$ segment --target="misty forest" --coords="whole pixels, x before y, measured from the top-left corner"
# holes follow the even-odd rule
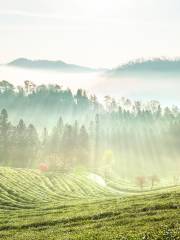
[[[64,89],[58,85],[44,85],[36,86],[31,81],[26,81],[24,87],[15,87],[11,84],[5,81],[0,81],[0,108],[2,109],[0,117],[0,143],[1,165],[22,168],[37,168],[46,163],[49,170],[60,171],[64,170],[68,171],[78,167],[86,168],[107,176],[117,175],[126,179],[141,176],[150,176],[154,175],[163,176],[169,176],[179,178],[180,166],[178,161],[180,152],[179,143],[180,145],[180,113],[178,107],[174,106],[172,108],[162,107],[158,101],[150,101],[146,103],[139,101],[133,101],[122,97],[119,101],[109,96],[104,96],[104,103],[99,103],[95,95],[88,96],[85,90],[79,89],[76,93],[72,93],[70,89]]]

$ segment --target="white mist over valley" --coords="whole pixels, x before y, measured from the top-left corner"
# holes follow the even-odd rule
[[[24,81],[29,80],[38,85],[59,84],[63,89],[70,88],[74,93],[80,88],[85,89],[89,95],[91,94],[95,94],[101,102],[103,100],[104,96],[109,95],[118,99],[122,97],[130,98],[130,99],[143,101],[156,100],[160,101],[164,105],[180,105],[180,98],[178,89],[180,88],[180,78],[172,75],[171,77],[165,75],[164,77],[157,75],[158,76],[153,75],[151,78],[151,74],[144,76],[129,75],[116,76],[112,76],[108,75],[106,69],[105,71],[89,72],[62,72],[54,70],[33,69],[14,67],[2,65],[0,67],[0,81],[5,80],[11,83],[15,86],[24,86]]]

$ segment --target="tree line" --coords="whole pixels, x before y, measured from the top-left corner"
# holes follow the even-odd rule
[[[137,174],[143,174],[148,171],[153,174],[155,170],[163,174],[180,169],[179,162],[180,146],[180,114],[179,110],[176,106],[163,108],[158,101],[152,101],[145,103],[124,98],[117,100],[107,95],[104,99],[104,104],[98,102],[96,96],[89,96],[85,91],[80,89],[74,94],[69,89],[63,90],[59,85],[41,86],[36,86],[29,81],[25,83],[25,87],[15,87],[6,81],[0,82],[0,105],[2,109],[0,116],[0,163],[5,166],[22,167],[36,167],[41,163],[47,163],[52,170],[63,169],[70,169],[81,166],[93,169],[100,169],[107,175],[112,171],[118,172],[123,176]],[[12,114],[16,111],[16,116]],[[25,117],[20,119],[22,115]]]

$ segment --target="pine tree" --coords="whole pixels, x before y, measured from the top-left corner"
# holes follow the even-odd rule
[[[14,143],[14,147],[13,152],[14,152],[13,161],[13,166],[20,167],[26,167],[27,165],[27,154],[28,156],[27,149],[28,145],[27,138],[27,131],[26,126],[23,120],[21,119],[18,124],[16,128],[15,129],[14,140],[13,138]]]
[[[79,159],[78,159],[80,163],[85,165],[86,166],[90,165],[89,164],[89,157],[90,159],[89,152],[89,137],[86,129],[84,125],[80,128],[79,137],[78,136],[79,140]]]
[[[8,163],[8,153],[9,153],[8,149],[9,139],[10,123],[8,121],[8,114],[6,109],[4,109],[1,111],[0,118],[0,161],[2,165],[3,165]]]
[[[70,168],[73,166],[73,161],[75,158],[74,153],[74,149],[73,134],[73,130],[71,125],[67,124],[66,126],[65,124],[64,131],[62,139],[62,150],[64,163],[64,167],[67,168],[67,167]]]
[[[39,139],[38,134],[34,126],[35,125],[30,124],[27,129],[27,138],[28,150],[27,167],[33,166],[33,164],[37,157],[39,148]]]

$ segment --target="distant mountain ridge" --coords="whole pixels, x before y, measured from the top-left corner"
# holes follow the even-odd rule
[[[33,69],[48,70],[52,70],[66,72],[93,72],[100,71],[100,69],[98,69],[87,67],[77,65],[73,64],[69,64],[59,60],[58,61],[42,60],[32,60],[24,58],[19,58],[6,64],[6,66],[17,67],[22,68]]]
[[[140,60],[132,61],[115,68],[111,69],[104,69],[106,68],[99,69],[87,67],[82,66],[74,64],[69,64],[59,60],[58,61],[44,60],[32,60],[25,58],[19,58],[6,64],[6,66],[7,66],[30,69],[35,70],[51,70],[63,72],[74,72],[78,73],[83,72],[104,72],[106,76],[115,77],[138,75],[139,76],[144,76],[148,74],[164,75],[168,75],[180,76],[180,58],[178,59],[174,59],[174,60],[162,58],[157,58],[146,60]]]
[[[109,71],[108,72],[109,75],[112,76],[131,75],[142,75],[150,73],[153,74],[173,74],[180,75],[180,59],[170,60],[171,59],[167,59],[155,58],[157,59],[143,60],[139,60],[130,62],[126,64],[120,66]]]

